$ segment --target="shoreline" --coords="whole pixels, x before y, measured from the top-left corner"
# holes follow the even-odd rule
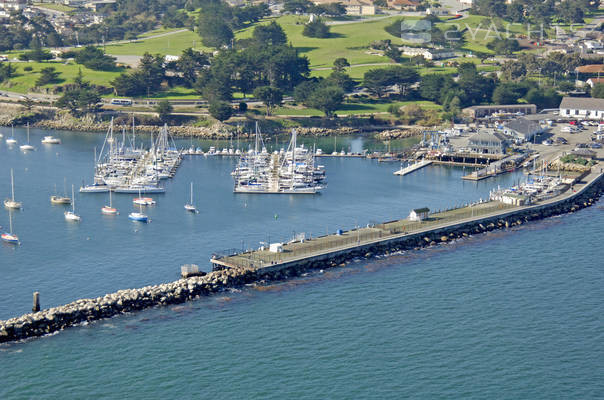
[[[574,212],[594,204],[604,192],[604,175],[600,173],[577,192],[567,197],[561,196],[547,203],[518,209],[465,221],[459,221],[425,230],[416,234],[404,235],[379,241],[356,248],[340,250],[320,257],[264,268],[249,267],[218,269],[200,277],[193,277],[137,289],[126,289],[95,298],[77,300],[68,304],[16,317],[0,322],[0,343],[47,335],[86,322],[109,318],[114,316],[157,306],[177,304],[248,284],[282,280],[297,276],[309,270],[326,269],[339,266],[355,258],[369,259],[377,255],[387,255],[397,251],[419,249],[447,242],[451,240],[494,230],[503,229],[554,216]]]

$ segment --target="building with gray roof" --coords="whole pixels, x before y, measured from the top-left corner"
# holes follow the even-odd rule
[[[604,119],[604,99],[579,97],[563,97],[561,102],[559,115],[565,117],[583,119]]]

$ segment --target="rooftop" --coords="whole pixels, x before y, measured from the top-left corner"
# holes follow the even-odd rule
[[[517,118],[506,123],[506,127],[517,132],[528,134],[535,132],[541,128],[539,124],[535,121],[524,118]]]
[[[569,97],[567,96],[562,99],[560,106],[560,109],[580,109],[585,110],[590,109],[604,110],[604,99],[595,98],[579,97]]]

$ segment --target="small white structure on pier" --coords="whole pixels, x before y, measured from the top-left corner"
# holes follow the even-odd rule
[[[413,209],[410,213],[408,219],[411,221],[421,221],[427,218],[430,211],[429,208],[425,207],[423,208]]]
[[[283,243],[271,243],[269,246],[269,251],[273,253],[279,253],[283,252]]]

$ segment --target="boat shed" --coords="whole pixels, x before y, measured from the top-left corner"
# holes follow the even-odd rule
[[[429,212],[430,212],[429,208],[425,207],[423,208],[413,209],[410,213],[408,219],[411,221],[421,221],[427,218],[428,218]]]

